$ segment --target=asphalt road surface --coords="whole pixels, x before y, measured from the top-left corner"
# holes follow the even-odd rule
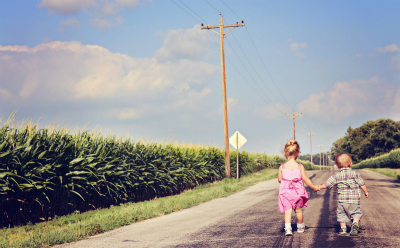
[[[369,199],[362,196],[361,203],[363,214],[360,224],[360,236],[340,236],[337,231],[339,226],[336,220],[337,194],[336,188],[315,192],[306,187],[310,197],[309,206],[303,209],[306,232],[297,234],[295,216],[292,217],[293,236],[285,237],[283,228],[284,224],[283,214],[278,211],[278,190],[279,184],[277,179],[262,182],[228,197],[218,199],[187,209],[164,216],[147,220],[127,226],[77,242],[57,246],[66,248],[79,247],[241,247],[400,247],[400,226],[399,222],[400,200],[400,182],[370,171],[358,170],[366,183],[370,195]],[[336,171],[312,171],[306,173],[315,184],[322,184]]]

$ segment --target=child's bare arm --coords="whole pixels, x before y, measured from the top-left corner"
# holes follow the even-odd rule
[[[314,185],[310,179],[308,177],[305,172],[304,166],[302,164],[300,168],[302,179],[304,183],[315,191],[319,191],[320,189],[319,187]]]
[[[365,184],[364,185],[360,187],[364,192],[366,198],[370,197],[369,196],[369,193]]]
[[[282,166],[279,167],[278,176],[278,182],[281,183],[282,179],[282,170],[283,170]]]
[[[318,185],[320,189],[327,189],[327,186],[324,184],[320,184],[322,185]]]

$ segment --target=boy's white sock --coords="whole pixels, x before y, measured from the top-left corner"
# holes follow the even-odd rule
[[[341,226],[342,229],[347,229],[347,227],[345,226]]]
[[[291,223],[285,223],[285,230],[287,228],[291,228]]]
[[[358,225],[358,221],[354,220],[353,223],[356,222]]]
[[[297,222],[297,227],[304,227],[304,222],[300,224],[298,223]]]

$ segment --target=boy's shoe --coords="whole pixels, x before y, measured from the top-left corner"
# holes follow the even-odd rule
[[[303,225],[301,226],[297,226],[297,232],[299,233],[303,233],[305,230],[305,226]]]
[[[293,235],[292,232],[292,228],[285,228],[285,236],[292,236]]]
[[[340,228],[339,234],[342,235],[347,235],[347,233],[346,228]]]
[[[359,226],[357,222],[353,222],[351,228],[350,235],[358,235]]]

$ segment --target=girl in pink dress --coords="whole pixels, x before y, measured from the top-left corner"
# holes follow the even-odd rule
[[[280,166],[278,174],[278,180],[280,184],[279,193],[279,211],[284,212],[285,228],[285,236],[291,236],[292,234],[291,221],[292,209],[295,209],[297,220],[297,233],[303,233],[305,229],[305,226],[303,222],[303,218],[302,207],[307,207],[309,198],[305,188],[303,182],[315,191],[320,191],[319,187],[315,186],[307,176],[303,165],[296,162],[296,160],[300,153],[300,148],[296,140],[291,140],[285,145],[284,154],[287,159],[286,163]]]

